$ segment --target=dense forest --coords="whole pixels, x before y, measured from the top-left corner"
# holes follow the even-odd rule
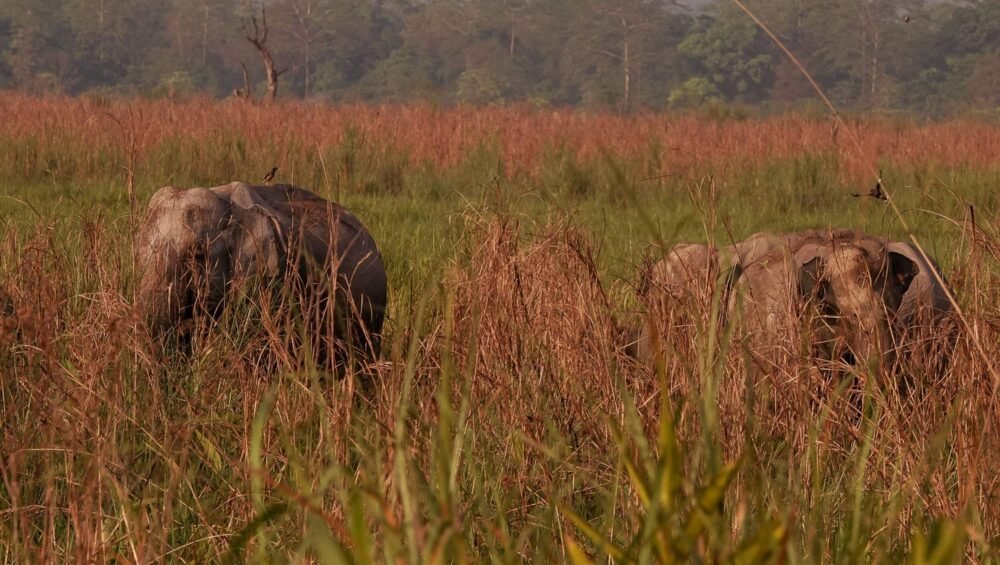
[[[278,98],[486,104],[514,102],[628,111],[692,108],[725,102],[777,112],[815,98],[808,82],[776,44],[731,0],[95,0],[0,0],[0,88],[47,93],[181,97],[196,94],[266,97],[265,52],[273,58]],[[1000,3],[996,0],[747,0],[743,1],[798,58],[837,105],[858,110],[895,110],[927,115],[944,115],[1000,107]]]

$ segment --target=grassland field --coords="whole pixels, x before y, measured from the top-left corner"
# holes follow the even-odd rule
[[[36,98],[0,93],[0,282],[18,313],[0,329],[0,558],[5,562],[91,561],[418,562],[786,562],[993,562],[1000,558],[1000,408],[996,378],[1000,338],[1000,123],[926,123],[862,116],[845,121],[800,116],[736,119],[690,115],[613,116],[526,108],[341,107],[295,104],[262,107],[220,102]],[[729,333],[705,326],[672,344],[673,359],[654,371],[624,353],[620,328],[636,323],[635,277],[644,259],[672,241],[739,240],[755,232],[844,226],[902,239],[914,234],[945,270],[966,316],[946,374],[926,378],[909,396],[865,387],[862,414],[849,418],[846,383],[810,383],[802,359],[781,375],[761,375]],[[237,180],[255,182],[274,165],[278,180],[304,186],[353,210],[372,231],[386,260],[391,290],[386,352],[373,374],[324,385],[307,373],[262,371],[256,360],[266,338],[235,317],[226,317],[185,355],[152,359],[132,310],[131,231],[150,195],[161,186],[213,186]],[[902,218],[887,203],[864,197],[880,176]]]

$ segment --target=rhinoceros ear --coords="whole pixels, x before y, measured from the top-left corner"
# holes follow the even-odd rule
[[[816,256],[802,264],[799,269],[798,276],[798,289],[801,297],[808,299],[814,296],[820,300],[824,298],[824,291],[823,274],[824,266],[822,257]]]
[[[889,252],[888,256],[893,279],[899,286],[902,293],[907,291],[915,277],[919,274],[920,270],[916,262],[905,255],[897,252]]]
[[[722,281],[723,287],[723,292],[724,306],[728,305],[729,297],[731,296],[737,281],[743,276],[744,270],[743,265],[737,262],[729,268],[720,273],[720,278]]]
[[[286,256],[285,228],[282,223],[280,214],[263,199],[254,194],[251,187],[238,187],[232,192],[230,225],[227,231],[228,243],[233,259],[233,265],[236,275],[278,277],[284,271]]]

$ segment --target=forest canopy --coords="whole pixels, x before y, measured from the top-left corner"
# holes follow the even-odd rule
[[[259,51],[251,41],[254,19],[267,25],[267,45],[279,74],[277,97],[335,101],[466,103],[487,104],[520,102],[621,111],[687,109],[725,102],[776,111],[797,107],[816,97],[797,68],[732,0],[296,0],[1,0],[0,5],[0,88],[40,93],[180,97],[197,94],[224,97],[244,88],[244,75],[254,98],[265,96],[265,71]],[[747,0],[743,1],[785,43],[838,106],[856,110],[895,110],[934,116],[1000,108],[1000,2],[993,0]]]

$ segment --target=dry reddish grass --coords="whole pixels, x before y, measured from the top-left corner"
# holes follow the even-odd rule
[[[424,331],[415,325],[401,326],[385,360],[374,368],[367,394],[357,397],[355,379],[318,393],[307,376],[280,376],[257,365],[256,341],[234,338],[233,327],[211,329],[188,361],[164,363],[149,355],[122,287],[128,268],[117,259],[120,246],[95,225],[86,230],[82,255],[70,255],[41,228],[34,236],[5,235],[5,255],[20,258],[5,264],[5,284],[16,313],[2,338],[15,346],[4,351],[2,458],[0,468],[4,497],[16,511],[0,518],[17,554],[47,560],[66,555],[103,561],[123,553],[138,561],[162,555],[176,546],[175,527],[194,528],[202,557],[222,555],[230,535],[260,512],[246,491],[254,476],[250,455],[256,413],[277,378],[272,416],[261,440],[267,463],[263,490],[321,513],[334,532],[346,537],[344,504],[331,496],[305,497],[321,470],[351,459],[361,437],[364,456],[346,483],[375,494],[381,509],[374,528],[391,528],[406,516],[399,475],[363,458],[391,463],[398,454],[395,418],[406,407],[405,459],[432,477],[441,440],[434,432],[441,416],[441,379],[447,376],[454,401],[467,403],[468,465],[486,474],[488,487],[508,498],[504,524],[527,529],[559,489],[578,482],[573,500],[586,501],[615,481],[616,455],[606,422],[627,419],[625,392],[634,398],[649,430],[655,429],[662,381],[680,415],[678,431],[689,453],[704,449],[706,433],[717,438],[727,459],[743,452],[751,457],[729,499],[735,509],[753,507],[768,488],[792,498],[771,502],[805,515],[815,511],[831,526],[851,495],[836,477],[853,467],[862,444],[871,442],[861,486],[874,504],[888,504],[902,493],[893,539],[906,539],[917,515],[961,517],[972,507],[979,514],[972,530],[990,538],[1000,535],[1000,483],[993,464],[999,456],[997,394],[968,334],[960,335],[944,375],[919,381],[910,395],[872,389],[873,421],[861,420],[850,398],[836,395],[836,384],[817,379],[804,358],[790,355],[778,371],[761,372],[736,344],[727,355],[707,349],[703,310],[687,312],[692,323],[665,335],[668,361],[660,378],[623,354],[627,339],[616,321],[623,319],[596,275],[593,246],[581,231],[558,223],[531,234],[507,217],[470,221],[467,245],[442,281],[441,300],[434,299]],[[959,266],[955,278],[958,295],[972,296],[967,313],[980,340],[1000,343],[997,233],[980,229],[973,258]],[[624,529],[640,527],[634,497],[623,490],[617,511]],[[353,418],[362,402],[372,422],[359,431]],[[706,420],[704,397],[716,398],[717,421]],[[821,523],[808,522],[801,536],[823,536]],[[478,511],[475,521],[487,529],[498,518]],[[404,354],[410,339],[417,339],[416,358]],[[824,478],[811,485],[813,469]],[[566,458],[554,461],[548,448]],[[754,403],[746,401],[752,383]]]
[[[604,426],[607,418],[621,419],[624,410],[620,390],[625,382],[623,368],[635,365],[624,353],[625,346],[611,302],[598,277],[592,245],[583,233],[563,225],[553,225],[530,237],[514,219],[500,218],[469,227],[472,242],[467,264],[455,266],[444,284],[454,292],[452,319],[446,333],[453,336],[451,347],[459,373],[471,376],[471,393],[474,399],[473,419],[496,425],[489,431],[490,441],[502,446],[512,441],[511,429],[545,445],[548,426],[553,424],[580,460],[599,460],[613,442]],[[499,405],[517,409],[496,410]]]
[[[846,525],[852,496],[865,495],[865,514],[899,502],[900,522],[863,524],[861,544],[885,560],[897,557],[924,516],[965,518],[975,548],[1000,536],[1000,438],[1000,397],[973,339],[995,354],[1000,338],[1000,227],[983,221],[958,244],[950,277],[972,327],[958,336],[945,373],[934,373],[941,356],[915,356],[912,371],[923,377],[909,394],[872,389],[873,420],[858,418],[851,399],[836,395],[836,384],[816,378],[804,358],[790,354],[777,371],[762,374],[738,344],[726,351],[709,347],[703,308],[684,313],[689,324],[663,336],[670,354],[660,376],[624,355],[631,318],[620,310],[627,288],[608,288],[596,275],[595,243],[582,229],[559,222],[532,231],[507,216],[471,219],[420,325],[415,305],[399,306],[383,359],[370,372],[324,388],[288,366],[264,370],[259,350],[273,348],[279,363],[297,358],[279,338],[296,328],[248,328],[236,323],[206,329],[189,357],[156,358],[132,312],[130,242],[99,220],[84,224],[70,246],[43,225],[29,233],[6,227],[0,249],[0,314],[0,414],[0,482],[2,549],[28,560],[143,561],[167,555],[192,561],[218,561],[235,533],[262,511],[255,498],[288,501],[295,510],[275,523],[270,548],[287,559],[314,512],[343,540],[352,496],[372,501],[363,521],[388,545],[395,538],[429,551],[440,533],[455,527],[484,546],[509,528],[511,555],[526,556],[556,539],[567,524],[545,513],[564,500],[611,510],[618,533],[639,531],[643,523],[634,492],[624,485],[609,422],[627,420],[632,396],[648,433],[655,429],[661,391],[666,390],[679,416],[678,431],[689,455],[709,451],[715,441],[726,456],[749,456],[726,505],[736,514],[777,516],[790,526],[788,544],[817,561],[834,550],[812,551],[807,545]],[[270,160],[277,150],[283,170],[323,174],[352,163],[310,163],[308,151],[338,146],[352,127],[361,142],[391,157],[406,152],[406,166],[456,167],[479,144],[497,140],[510,172],[539,173],[544,152],[559,149],[582,161],[601,158],[602,147],[666,173],[759,164],[777,158],[828,152],[838,156],[841,173],[868,178],[868,163],[825,121],[790,117],[720,123],[691,117],[636,116],[624,118],[522,108],[332,107],[292,104],[269,108],[196,100],[182,103],[147,101],[132,104],[143,156],[182,144],[188,173],[206,174],[227,159]],[[35,179],[51,168],[88,178],[120,176],[122,139],[103,112],[128,117],[125,104],[0,94],[1,139],[16,151],[0,154],[0,169]],[[869,158],[986,167],[996,163],[1000,133],[990,126],[970,123],[911,125],[864,119],[854,123]],[[466,427],[455,488],[432,479],[452,454],[442,431],[451,399],[451,430]],[[271,397],[274,406],[259,435],[263,470],[254,471],[255,419]],[[400,468],[410,468],[447,500],[426,501]],[[857,490],[852,482],[858,458],[866,461]],[[408,519],[407,496],[424,500]],[[246,140],[241,149],[232,145],[235,130]]]
[[[692,115],[637,115],[624,117],[567,110],[540,110],[525,106],[440,108],[421,104],[389,106],[332,106],[303,103],[256,106],[232,100],[221,103],[204,98],[180,102],[152,100],[128,102],[53,97],[39,98],[0,92],[0,119],[5,126],[0,138],[24,145],[0,159],[0,167],[30,178],[69,173],[78,177],[117,176],[132,140],[141,157],[161,153],[179,169],[209,178],[219,174],[220,163],[232,167],[251,162],[262,175],[273,162],[286,178],[323,182],[364,164],[347,161],[318,163],[329,150],[349,139],[384,159],[405,157],[402,173],[427,165],[442,169],[456,167],[480,144],[497,145],[507,173],[536,175],[546,155],[556,150],[585,163],[608,155],[641,160],[642,170],[652,176],[741,167],[812,154],[834,155],[846,180],[868,183],[877,164],[888,162],[905,168],[911,164],[981,167],[995,166],[1000,160],[1000,131],[991,124],[969,120],[922,124],[907,121],[872,118],[851,119],[845,132],[831,120],[788,116],[736,121],[707,119]],[[860,152],[851,134],[861,141]]]

